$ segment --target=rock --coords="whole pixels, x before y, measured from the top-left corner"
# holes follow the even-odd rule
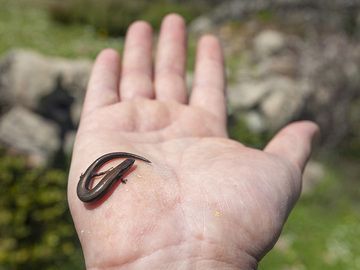
[[[322,143],[328,148],[333,148],[344,140],[348,135],[353,136],[360,136],[359,129],[355,127],[351,113],[354,103],[355,107],[360,98],[360,44],[349,39],[342,35],[332,35],[323,38],[322,42],[310,43],[304,44],[301,54],[302,77],[309,82],[309,96],[303,108],[303,115],[305,115],[319,124],[322,131]]]
[[[267,126],[265,122],[264,123],[264,118],[259,112],[255,111],[249,111],[244,114],[244,119],[247,126],[251,131],[255,133],[259,133],[264,132],[267,128]]]
[[[260,62],[258,66],[257,67],[257,72],[258,76],[268,76],[273,74],[278,75],[286,76],[291,78],[295,78],[299,75],[299,70],[298,61],[295,56],[287,54],[283,55],[282,55],[274,57],[269,57]]]
[[[16,106],[3,116],[0,121],[0,140],[2,144],[11,148],[14,148],[20,152],[29,155],[31,159],[37,163],[43,165],[52,158],[54,153],[58,150],[60,146],[59,131],[56,125],[36,114],[20,106]]]
[[[262,131],[265,129],[271,131],[277,130],[288,122],[296,117],[301,109],[305,100],[305,94],[301,91],[299,83],[284,76],[274,76],[261,81],[255,80],[257,79],[247,81],[249,82],[240,83],[235,87],[231,87],[228,94],[229,98],[229,103],[234,113],[238,112],[242,115],[247,115],[245,120],[249,124],[249,128],[255,131]]]
[[[228,92],[229,103],[231,107],[235,110],[240,109],[251,109],[258,105],[264,97],[270,90],[267,84],[263,82],[254,80],[248,80],[250,81],[241,82],[235,85],[230,85]]]
[[[286,44],[284,36],[280,32],[272,30],[265,30],[261,32],[255,38],[253,42],[254,42],[254,48],[256,53],[261,57],[267,57],[276,54],[280,52],[285,48]]]
[[[284,125],[288,122],[297,118],[308,95],[303,83],[299,78],[299,67],[296,53],[290,49],[289,43],[285,35],[279,32],[272,30],[265,30],[256,35],[252,43],[256,45],[249,48],[246,53],[247,57],[242,56],[242,59],[248,59],[243,61],[236,73],[238,79],[235,84],[229,86],[228,97],[229,95],[229,103],[235,113],[245,116],[245,121],[250,129],[257,132],[264,131],[275,131]]]
[[[189,31],[194,34],[197,35],[202,34],[206,32],[214,27],[214,25],[212,21],[209,17],[204,15],[197,18],[189,25]]]
[[[298,120],[312,120],[319,124],[322,134],[321,143],[328,148],[336,147],[346,138],[355,138],[360,136],[356,114],[360,98],[360,43],[341,34],[324,35],[320,38],[308,39],[288,34],[286,35],[272,30],[264,30],[259,32],[251,43],[256,45],[252,47],[248,46],[243,52],[237,70],[233,72],[235,80],[229,86],[228,96],[233,115],[236,119],[244,115],[251,130],[262,130],[262,125],[258,123],[265,123],[265,131],[274,131],[291,121]],[[252,116],[256,111],[256,118]]]
[[[20,105],[33,111],[37,111],[47,117],[52,116],[48,113],[53,113],[54,107],[57,111],[57,117],[65,118],[70,116],[59,116],[60,113],[67,114],[73,100],[82,100],[91,68],[91,62],[87,60],[72,60],[50,57],[46,57],[35,52],[23,50],[14,50],[4,56],[0,61],[0,94],[6,97],[7,104],[14,105]]]
[[[33,163],[45,165],[59,149],[70,149],[70,133],[74,131],[78,124],[87,83],[92,63],[87,60],[73,60],[51,57],[47,57],[35,52],[24,50],[14,50],[3,56],[0,62],[0,94],[2,98],[0,102],[0,113],[9,112],[1,116],[0,123],[0,142],[20,152],[28,154]]]
[[[202,19],[206,16],[207,23],[200,28],[203,32],[207,32],[212,29],[211,25],[218,25],[230,20],[239,21],[251,20],[251,18],[255,18],[259,19],[259,14],[262,12],[269,14],[273,17],[277,18],[278,23],[281,22],[288,27],[291,24],[300,24],[299,30],[307,26],[311,32],[316,28],[336,30],[344,29],[344,21],[349,20],[352,13],[356,16],[360,9],[360,1],[356,0],[348,0],[350,1],[338,0],[327,1],[321,0],[231,0],[229,1],[223,1],[218,5],[213,8],[210,12],[200,17]],[[197,19],[195,19],[193,24],[198,24]]]
[[[294,81],[285,77],[278,77],[276,78],[272,78],[266,81],[266,86],[269,90],[269,94],[263,101],[260,105],[260,108],[263,113],[266,122],[269,130],[273,131],[278,129],[293,119],[296,118],[305,100],[302,95],[301,91],[299,91],[298,84]]]

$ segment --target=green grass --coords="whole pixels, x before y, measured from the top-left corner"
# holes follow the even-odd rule
[[[35,50],[46,55],[51,55],[69,58],[93,58],[103,49],[109,47],[121,51],[124,43],[124,37],[111,37],[104,32],[100,32],[90,25],[78,24],[62,24],[54,22],[50,17],[42,1],[36,0],[31,2],[23,0],[0,0],[0,56],[6,53],[11,49],[20,48]],[[192,37],[189,41],[188,64],[188,69],[193,71],[196,46],[196,42]],[[161,16],[173,11],[166,6],[159,10],[159,16],[158,20],[153,22],[153,26],[156,30],[159,27]],[[151,17],[149,13],[144,13],[144,19]]]
[[[79,25],[64,25],[58,24],[50,20],[46,11],[38,5],[32,5],[28,2],[19,0],[15,1],[4,0],[0,0],[0,53],[1,55],[12,49],[21,47],[36,50],[48,55],[53,55],[71,58],[86,57],[94,58],[99,51],[104,48],[109,47],[121,49],[123,43],[121,38],[109,38],[106,36],[102,36],[89,26]]]
[[[260,270],[283,269],[304,269],[313,270],[321,269],[336,270],[349,269],[353,270],[360,269],[360,247],[359,243],[360,233],[360,189],[355,177],[360,171],[356,167],[344,169],[339,169],[341,163],[336,162],[327,166],[326,170],[326,174],[322,183],[310,194],[303,197],[295,208],[290,216],[280,240],[280,245],[272,250],[264,259],[259,268]],[[350,175],[348,172],[352,170],[354,174]]]
[[[12,49],[21,47],[36,50],[47,55],[52,55],[70,58],[76,58],[85,57],[94,58],[101,49],[109,47],[121,50],[123,46],[123,37],[111,37],[104,31],[100,31],[92,26],[84,24],[65,24],[57,23],[51,19],[47,7],[46,9],[47,1],[41,1],[37,0],[33,1],[19,0],[0,0],[0,55],[1,55]],[[139,19],[147,19],[151,20],[154,28],[158,30],[162,16],[173,11],[172,8],[181,13],[183,13],[188,22],[191,16],[187,17],[187,13],[180,8],[182,6],[160,5],[158,2],[158,13],[155,5],[154,7],[143,14]],[[190,63],[193,63],[193,54],[195,53],[190,52]],[[133,21],[138,19],[134,17]]]

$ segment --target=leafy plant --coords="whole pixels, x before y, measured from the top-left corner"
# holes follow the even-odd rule
[[[2,186],[0,190],[0,269],[59,269],[57,268],[81,269],[83,264],[79,245],[67,206],[66,195],[66,187],[67,177],[64,171],[52,169],[33,169],[28,166],[24,158],[8,155],[5,150],[0,150],[0,178]]]

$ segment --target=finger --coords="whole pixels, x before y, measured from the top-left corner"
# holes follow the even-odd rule
[[[185,23],[182,17],[176,14],[170,14],[164,18],[161,27],[157,51],[155,77],[155,84],[156,98],[162,100],[175,100],[182,103],[185,103],[187,99],[185,76],[186,54],[186,28]]]
[[[226,113],[225,90],[224,61],[221,46],[217,38],[208,35],[201,38],[198,45],[197,52],[195,71],[193,90],[191,95],[190,102],[191,105],[200,107],[213,113],[225,124],[226,122]]]
[[[119,55],[115,50],[111,49],[105,49],[98,55],[93,66],[87,89],[83,110],[83,115],[98,108],[104,106],[112,104],[118,101],[118,88],[120,69],[120,59]]]
[[[266,152],[271,153],[286,159],[303,171],[312,151],[312,144],[315,139],[319,134],[319,130],[318,126],[314,123],[309,121],[303,121],[299,122],[296,122],[289,125],[284,128],[279,132],[275,136],[269,143],[264,150]]]
[[[139,21],[132,24],[129,28],[126,37],[124,51],[123,55],[122,72],[120,84],[120,96],[121,100],[127,100],[139,97],[151,98],[154,96],[152,78],[152,31],[151,27],[147,22]]]

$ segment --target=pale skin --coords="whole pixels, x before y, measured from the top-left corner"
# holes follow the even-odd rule
[[[117,52],[111,49],[104,49],[96,59],[90,79],[74,149],[68,184],[68,200],[78,235],[82,246],[87,269],[256,269],[260,259],[274,246],[289,213],[300,195],[302,172],[311,152],[312,142],[319,130],[314,123],[306,121],[292,123],[280,131],[267,145],[263,151],[250,148],[228,138],[226,127],[225,80],[222,50],[216,37],[209,35],[203,36],[198,43],[193,86],[190,95],[185,86],[186,33],[185,24],[180,16],[172,14],[164,17],[154,58],[151,26],[144,22],[135,22],[128,28],[122,60]],[[108,196],[93,204],[85,204],[76,197],[76,186],[80,175],[100,155],[115,151],[123,151],[141,155],[152,161],[151,165],[136,160],[133,170],[126,176],[127,184],[121,183],[113,188]],[[112,161],[109,166],[116,166],[122,159]]]

